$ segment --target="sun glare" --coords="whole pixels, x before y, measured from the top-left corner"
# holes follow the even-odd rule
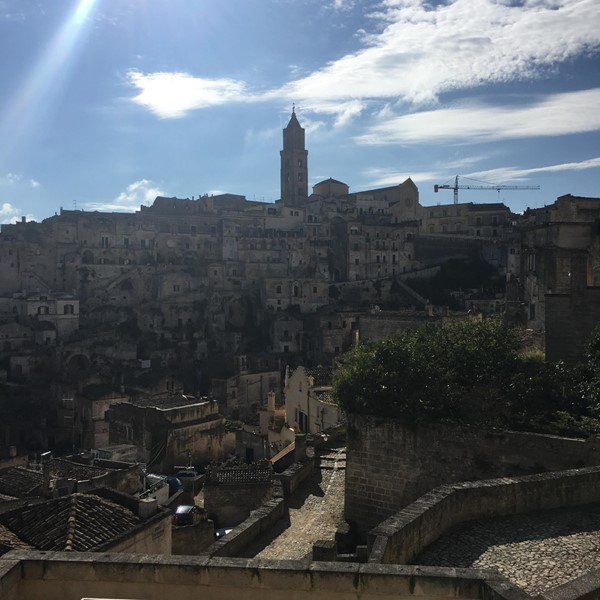
[[[91,14],[99,0],[78,0],[62,25],[56,32],[48,45],[41,54],[38,61],[27,76],[22,85],[15,93],[2,119],[2,126],[10,127],[14,132],[10,149],[6,145],[6,140],[0,147],[0,160],[4,159],[8,152],[13,151],[16,140],[21,140],[39,124],[41,118],[50,112],[60,97],[61,91],[74,58],[77,42],[83,38],[83,34],[89,27]]]

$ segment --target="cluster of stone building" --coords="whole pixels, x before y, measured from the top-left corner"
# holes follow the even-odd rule
[[[281,200],[274,203],[255,202],[233,194],[182,199],[161,197],[132,214],[64,210],[45,221],[3,225],[0,235],[0,382],[16,399],[37,383],[37,394],[51,410],[52,417],[0,432],[0,447],[95,447],[132,442],[133,428],[110,426],[104,417],[111,406],[126,402],[139,406],[150,403],[166,419],[165,402],[181,398],[183,392],[216,400],[219,414],[258,424],[258,414],[273,391],[276,406],[282,405],[285,365],[328,366],[360,339],[379,339],[397,330],[435,319],[462,318],[467,310],[502,313],[528,327],[548,331],[552,341],[577,317],[583,332],[598,320],[598,288],[600,284],[599,199],[563,196],[550,206],[514,216],[504,204],[461,203],[425,207],[420,204],[418,189],[410,179],[396,186],[353,192],[345,183],[329,178],[308,189],[308,160],[304,132],[294,112],[284,132],[281,156]],[[464,290],[465,310],[455,313],[432,305],[405,282],[412,278],[432,276],[448,258],[483,258],[507,275],[506,293],[481,294],[481,290]],[[224,440],[218,418],[196,417],[187,420],[214,430],[216,439]],[[316,408],[308,422],[288,422],[312,433],[321,427]],[[582,336],[573,334],[567,354],[574,357],[581,349]],[[147,453],[155,441],[144,440]]]

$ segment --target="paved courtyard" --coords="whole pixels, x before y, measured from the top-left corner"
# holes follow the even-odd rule
[[[565,583],[589,571],[600,568],[600,505],[588,505],[582,507],[544,511],[537,513],[504,517],[465,523],[451,530],[423,551],[413,563],[423,565],[496,568],[514,583],[531,594],[538,594]]]

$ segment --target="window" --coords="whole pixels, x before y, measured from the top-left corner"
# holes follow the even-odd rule
[[[147,240],[143,239],[141,241],[141,248],[146,248],[146,241]]]
[[[303,161],[300,159],[298,159],[298,167],[302,167],[303,165]]]
[[[301,181],[299,182],[303,181],[303,175],[304,174],[300,173],[298,175],[298,181]]]
[[[313,286],[313,294],[316,294],[317,292],[317,286]]]
[[[277,285],[276,288],[276,293],[281,294],[282,290],[282,289],[281,285]]]
[[[536,307],[535,303],[531,303],[529,306],[529,320],[533,321],[534,320],[536,319]]]
[[[108,247],[109,243],[109,238],[104,236],[102,237],[101,238],[101,247],[105,248]]]
[[[173,291],[175,292],[179,292],[180,290],[180,285],[176,284],[174,285],[173,286]]]
[[[49,314],[49,307],[47,306],[39,306],[37,310],[38,315],[45,315]]]
[[[127,249],[129,246],[129,238],[124,238],[124,245]]]
[[[63,310],[64,314],[74,314],[74,305],[70,304],[65,304]]]
[[[355,265],[359,265],[359,260],[357,257],[355,260]]]

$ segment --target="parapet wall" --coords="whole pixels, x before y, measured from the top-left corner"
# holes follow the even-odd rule
[[[183,556],[138,555],[14,551],[0,557],[0,596],[5,600],[80,600],[84,598],[143,598],[147,600],[163,600],[167,597],[179,600],[279,600],[283,597],[299,600],[402,600],[416,597],[420,600],[455,598],[467,600],[524,600],[528,597],[494,571],[485,570],[346,563],[308,563],[304,561],[273,561]]]
[[[406,564],[413,561],[424,548],[442,535],[446,530],[464,521],[564,507],[571,507],[600,501],[600,466],[537,475],[459,483],[436,488],[385,521],[369,533],[370,562],[381,563]]]
[[[345,516],[347,521],[356,523],[360,535],[365,536],[368,531],[429,491],[442,485],[464,481],[527,475],[600,465],[600,440],[593,438],[585,440],[518,432],[482,429],[475,427],[440,425],[410,427],[398,420],[386,420],[357,415],[348,415],[348,431],[345,496]]]
[[[221,539],[215,542],[206,549],[203,553],[209,556],[234,557],[239,556],[244,549],[272,527],[276,522],[284,516],[285,512],[284,500],[280,497],[267,502],[257,510],[253,511],[247,519],[238,525],[230,532]]]

